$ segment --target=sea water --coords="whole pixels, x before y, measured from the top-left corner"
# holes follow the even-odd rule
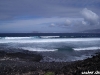
[[[20,37],[16,36],[12,37],[6,36],[8,37],[0,37],[0,50],[10,50],[14,49],[12,50],[17,50],[19,49],[31,51],[39,53],[43,56],[43,60],[40,61],[43,62],[53,62],[51,61],[60,62],[68,62],[73,61],[86,59],[87,58],[99,51],[100,47],[100,39],[99,37],[95,37],[89,38],[91,37],[84,38],[80,37],[74,38],[65,38],[58,36],[26,36]]]

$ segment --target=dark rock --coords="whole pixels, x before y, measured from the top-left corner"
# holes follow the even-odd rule
[[[0,57],[4,57],[12,59],[12,58],[15,59],[15,58],[20,59],[24,61],[31,61],[38,62],[43,59],[42,55],[33,53],[30,53],[26,51],[27,52],[15,52],[11,53],[10,51],[10,53],[8,52],[0,51]]]
[[[29,51],[21,52],[9,53],[2,51],[0,51],[0,71],[0,75],[16,75],[14,74],[23,75],[40,75],[38,74],[42,75],[47,73],[48,72],[52,72],[56,75],[62,75],[60,74],[67,75],[82,75],[81,72],[88,71],[100,71],[100,53],[99,53],[95,55],[91,58],[88,58],[84,60],[72,62],[67,63],[69,62],[39,62],[42,58],[42,56],[36,53],[30,53]],[[9,59],[2,60],[1,60],[4,57],[8,58],[10,59],[8,60]],[[17,59],[15,58],[20,58],[17,60],[10,60],[11,59]]]

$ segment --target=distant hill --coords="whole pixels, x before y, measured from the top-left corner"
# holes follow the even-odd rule
[[[100,29],[92,29],[90,30],[81,31],[84,33],[100,33]]]
[[[32,31],[32,33],[41,33],[38,31]]]

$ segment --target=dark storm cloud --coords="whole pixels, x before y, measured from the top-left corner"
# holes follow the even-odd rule
[[[30,32],[34,31],[45,32],[76,32],[81,30],[85,30],[95,28],[100,28],[99,20],[100,14],[100,0],[0,0],[0,32]],[[93,15],[93,14],[95,14],[95,16],[93,17],[89,17]],[[89,23],[94,25],[92,25],[90,26]],[[84,9],[85,8],[87,9]]]
[[[76,12],[78,12],[83,8],[87,7],[89,8],[93,7],[91,8],[96,8],[95,10],[100,7],[100,1],[98,0],[0,0],[0,18],[1,20],[6,19],[12,19],[17,17],[15,16],[23,16],[25,15],[30,16],[34,16],[49,17],[55,17],[53,16],[62,17],[74,17],[79,16],[79,13]],[[97,12],[99,13],[98,10]]]

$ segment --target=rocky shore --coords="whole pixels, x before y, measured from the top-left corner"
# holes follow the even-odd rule
[[[88,58],[84,60],[72,62],[39,62],[44,58],[41,55],[33,52],[33,53],[28,51],[20,52],[6,52],[1,50],[0,53],[0,75],[85,75],[98,74],[96,73],[100,74],[100,53],[98,53],[93,56],[91,57],[93,58]]]

